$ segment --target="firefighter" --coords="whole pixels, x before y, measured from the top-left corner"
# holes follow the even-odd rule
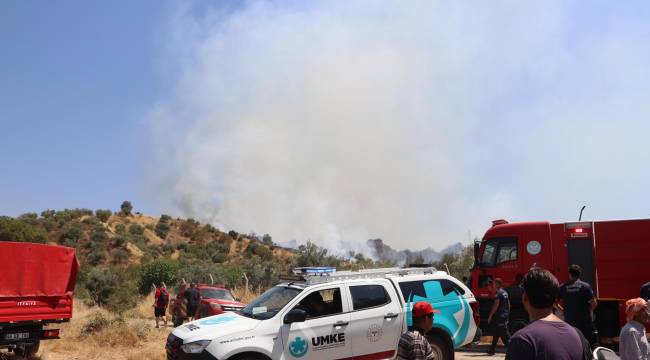
[[[508,321],[510,313],[510,305],[508,293],[502,288],[502,279],[496,278],[492,284],[493,291],[495,292],[495,300],[487,320],[493,331],[492,343],[488,352],[489,355],[494,355],[497,342],[500,337],[504,344],[507,348],[510,338],[510,333],[508,327]]]
[[[597,343],[597,333],[592,318],[592,311],[596,308],[597,304],[592,287],[587,283],[580,280],[581,270],[579,265],[572,264],[569,269],[570,280],[560,286],[558,298],[562,301],[559,307],[564,313],[564,318],[566,322],[580,330],[584,336],[589,342],[592,348],[596,347]]]

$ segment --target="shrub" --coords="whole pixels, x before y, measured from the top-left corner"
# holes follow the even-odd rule
[[[85,287],[88,291],[90,297],[97,305],[102,306],[107,304],[109,298],[116,290],[119,280],[115,272],[108,269],[94,268],[89,271],[85,284]]]
[[[61,244],[69,246],[77,246],[78,242],[83,234],[83,232],[79,224],[75,222],[68,227],[62,234],[59,241]]]
[[[95,212],[96,217],[101,221],[105,223],[105,221],[106,223],[112,214],[112,211],[108,209],[97,209]]]
[[[239,235],[238,232],[234,231],[235,230],[230,230],[228,233],[228,234],[233,240],[237,240],[239,239]]]
[[[168,224],[163,222],[159,222],[156,226],[155,229],[156,235],[165,240],[170,230],[170,226]]]
[[[167,223],[171,221],[171,217],[170,216],[166,214],[161,214],[159,222],[162,223]]]
[[[175,283],[176,264],[166,259],[162,259],[157,259],[143,266],[140,272],[140,275],[138,283],[138,289],[141,294],[146,295],[151,291],[153,285],[163,282],[170,286]]]
[[[0,241],[34,242],[39,243],[45,243],[48,237],[47,232],[42,229],[35,227],[24,221],[5,216],[0,216]]]
[[[91,335],[109,326],[111,321],[107,318],[100,312],[95,312],[82,327],[81,334],[85,336]]]
[[[121,213],[125,216],[130,216],[133,209],[133,207],[130,201],[125,201],[120,205]]]
[[[126,249],[119,247],[121,248],[116,248],[111,251],[111,260],[112,264],[116,265],[124,263],[129,260],[129,253]]]
[[[268,246],[273,246],[274,244],[272,240],[272,239],[271,235],[267,234],[264,234],[262,238],[262,243],[263,243]]]
[[[101,263],[105,260],[105,252],[101,249],[94,249],[87,257],[87,259],[88,263],[94,266],[95,266]]]
[[[137,224],[131,224],[129,227],[129,234],[134,235],[143,235],[144,233],[144,228],[141,226]]]
[[[154,228],[153,224],[147,224],[146,223],[145,228],[152,231],[154,230]]]
[[[117,234],[124,234],[126,232],[126,228],[125,225],[120,223],[115,226],[115,230]]]

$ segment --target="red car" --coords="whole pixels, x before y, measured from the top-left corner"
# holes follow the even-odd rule
[[[198,289],[201,296],[200,302],[197,308],[196,318],[201,318],[210,316],[220,314],[226,311],[237,311],[246,306],[233,297],[230,291],[222,285],[197,284],[196,288]],[[180,325],[187,319],[187,303],[184,297],[185,291],[189,286],[189,284],[180,284],[177,289],[175,298],[171,302],[169,309],[172,316],[172,321],[175,327]]]

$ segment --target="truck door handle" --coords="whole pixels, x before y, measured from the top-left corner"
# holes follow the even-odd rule
[[[332,325],[334,326],[332,327],[341,327],[346,326],[350,323],[342,321],[338,321]]]
[[[398,317],[398,314],[389,313],[383,318],[386,319],[390,319]]]

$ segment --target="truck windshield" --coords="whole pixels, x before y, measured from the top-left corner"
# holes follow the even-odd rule
[[[517,260],[518,256],[517,245],[517,237],[503,237],[501,238],[494,238],[487,240],[484,249],[480,264],[484,267],[492,267],[499,264],[510,261]]]
[[[215,289],[205,288],[200,290],[200,292],[201,298],[218,299],[223,300],[234,301],[234,299],[232,295],[228,290],[224,289]]]
[[[242,315],[262,320],[271,318],[277,314],[282,308],[302,291],[302,289],[288,286],[275,286],[265,292],[260,296],[240,311]]]

